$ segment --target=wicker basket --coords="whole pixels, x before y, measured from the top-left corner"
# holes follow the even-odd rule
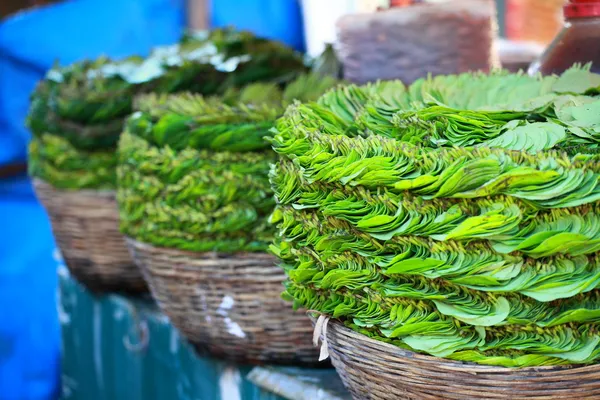
[[[514,369],[456,362],[419,354],[382,342],[374,340],[349,329],[336,320],[330,320],[325,329],[329,352],[334,366],[354,399],[416,399],[420,400],[437,399],[547,399],[600,399],[600,365],[581,367],[549,367]]]
[[[213,253],[200,253],[154,247],[128,238],[127,242],[136,262],[141,268],[149,284],[153,296],[174,325],[195,345],[200,352],[242,363],[261,364],[265,363],[276,364],[316,365],[318,361],[318,351],[312,344],[312,327],[309,319],[303,312],[293,312],[290,305],[281,299],[282,281],[286,278],[283,270],[276,266],[276,259],[268,254],[252,253],[223,254]]]
[[[140,271],[132,261],[119,228],[118,210],[114,193],[110,191],[80,190],[72,191],[57,189],[36,178],[34,184],[37,196],[48,212],[56,240],[71,274],[93,292],[100,293],[119,291],[130,293],[147,293],[147,286]]]

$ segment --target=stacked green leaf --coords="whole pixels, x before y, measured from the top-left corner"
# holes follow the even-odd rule
[[[423,79],[406,88],[400,82],[385,82],[361,87],[349,86],[328,92],[318,102],[291,105],[277,124],[272,146],[281,157],[269,176],[278,205],[271,219],[279,228],[272,250],[279,257],[288,276],[284,295],[298,306],[342,319],[348,326],[371,337],[416,351],[455,360],[510,367],[594,363],[600,356],[600,157],[597,153],[600,136],[600,77],[583,68],[574,68],[561,76],[539,77],[501,73],[491,75],[471,74]]]
[[[114,188],[116,184],[115,166],[117,162],[115,151],[126,118],[133,110],[134,97],[142,93],[171,93],[185,90],[210,95],[223,94],[257,80],[284,83],[304,72],[306,68],[300,55],[279,43],[255,37],[251,34],[227,29],[214,31],[202,36],[187,36],[178,45],[156,48],[148,58],[131,57],[120,61],[113,61],[107,58],[80,62],[67,67],[54,67],[39,85],[33,95],[28,123],[34,135],[30,150],[30,173],[60,188]]]
[[[337,80],[316,75],[302,75],[281,89],[277,84],[263,83],[252,84],[240,90],[229,91],[224,97],[207,98],[193,94],[165,95],[147,95],[139,98],[136,106],[137,112],[132,115],[121,138],[119,149],[119,188],[117,196],[121,214],[121,228],[124,233],[143,242],[159,246],[202,252],[209,251],[229,252],[246,251],[264,251],[273,238],[274,227],[267,221],[274,208],[274,201],[268,178],[270,164],[276,161],[276,156],[266,139],[276,119],[282,115],[286,106],[296,99],[304,101],[314,100],[335,84]]]

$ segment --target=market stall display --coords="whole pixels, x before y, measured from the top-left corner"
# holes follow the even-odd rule
[[[274,257],[266,253],[275,228],[266,221],[274,206],[273,194],[268,181],[269,167],[277,158],[265,138],[276,120],[290,102],[313,100],[336,84],[337,80],[314,73],[301,76],[286,85],[256,83],[216,98],[187,94],[165,96],[147,95],[138,99],[135,112],[128,121],[119,146],[119,179],[118,198],[121,216],[121,227],[136,261],[141,268],[161,309],[178,329],[202,352],[241,362],[258,363],[314,364],[319,361],[311,342],[311,324],[303,312],[292,313],[280,296],[284,272],[278,268]]]
[[[278,122],[272,145],[281,158],[270,177],[278,205],[271,219],[280,229],[272,250],[280,259],[287,276],[285,296],[297,306],[334,318],[325,330],[324,316],[318,321],[334,364],[355,398],[462,398],[474,385],[480,388],[468,398],[558,398],[575,389],[579,399],[600,395],[597,379],[600,366],[576,367],[597,362],[600,356],[598,252],[600,245],[598,144],[600,140],[600,76],[576,66],[560,76],[541,77],[499,72],[490,75],[471,73],[422,79],[407,87],[397,81],[346,87],[326,93],[318,102],[292,105]],[[449,375],[443,381],[430,371],[437,369]],[[489,381],[496,373],[503,377]]]
[[[158,48],[146,59],[136,57],[115,61],[104,58],[52,69],[40,84],[33,95],[28,123],[35,136],[30,146],[30,174],[34,177],[38,196],[49,212],[58,243],[74,276],[93,290],[99,292],[118,290],[141,292],[147,290],[143,278],[132,262],[118,228],[118,213],[114,196],[117,157],[115,152],[125,118],[133,111],[133,97],[142,93],[171,93],[183,90],[211,95],[229,92],[235,88],[258,80],[284,82],[292,79],[306,69],[301,55],[279,43],[256,37],[248,33],[225,29],[205,34],[185,37],[176,45]]]

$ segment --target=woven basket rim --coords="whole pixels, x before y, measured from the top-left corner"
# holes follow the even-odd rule
[[[134,260],[141,270],[149,284],[151,293],[161,310],[193,345],[202,353],[245,364],[318,365],[318,350],[312,345],[312,331],[310,321],[303,312],[293,312],[291,305],[285,302],[280,295],[283,290],[284,271],[276,266],[275,257],[265,253],[253,254],[226,254],[226,258],[212,258],[205,253],[157,247],[126,237],[127,245]]]
[[[211,258],[217,259],[236,258],[267,258],[276,260],[275,256],[265,251],[259,252],[245,252],[241,251],[229,253],[213,251],[201,252],[180,249],[172,247],[163,247],[140,241],[130,236],[124,235],[125,239],[128,244],[135,247],[143,249],[151,249],[168,253],[193,257],[201,255],[205,258],[209,258],[208,256],[213,256]]]
[[[114,192],[108,191],[102,192],[91,189],[87,190],[66,190],[58,189],[41,179],[34,178],[33,182],[36,195],[48,214],[57,246],[61,249],[66,265],[73,277],[95,293],[126,292],[131,294],[146,293],[147,289],[143,276],[131,258],[122,234],[118,230],[118,209]]]
[[[328,323],[328,337],[330,334],[331,330],[336,330],[355,341],[359,345],[366,343],[378,346],[384,348],[389,354],[394,356],[396,362],[400,361],[404,358],[408,358],[425,363],[441,365],[444,370],[454,370],[472,374],[489,373],[503,375],[511,374],[542,373],[556,372],[561,371],[563,372],[572,371],[573,374],[583,372],[600,370],[600,364],[582,365],[543,366],[537,367],[514,368],[498,366],[491,366],[468,362],[451,360],[418,353],[413,351],[400,348],[391,344],[373,339],[365,335],[355,331],[347,327],[338,319],[331,318]],[[316,320],[312,315],[313,324]],[[332,342],[328,338],[328,343]]]
[[[79,195],[82,197],[97,197],[101,196],[110,198],[114,198],[116,195],[116,190],[110,189],[94,189],[90,188],[78,189],[75,188],[71,189],[58,188],[54,186],[48,182],[40,178],[36,177],[32,177],[32,181],[35,188],[48,189],[61,192],[66,194],[73,195]]]

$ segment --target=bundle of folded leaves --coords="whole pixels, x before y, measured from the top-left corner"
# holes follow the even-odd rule
[[[170,93],[184,90],[205,94],[221,94],[254,81],[287,82],[306,70],[302,56],[281,44],[256,37],[251,34],[227,29],[213,31],[203,36],[186,36],[178,45],[156,48],[148,58],[131,57],[117,62],[103,57],[94,61],[85,61],[66,67],[55,67],[39,85],[33,95],[28,123],[34,135],[30,148],[30,173],[59,188],[114,188],[116,184],[116,147],[125,119],[132,111],[134,97],[141,93]]]
[[[121,217],[121,230],[127,235],[140,241],[158,246],[202,252],[209,251],[229,252],[246,251],[264,251],[272,240],[274,228],[266,221],[274,206],[273,194],[268,179],[270,164],[276,160],[276,156],[265,139],[276,120],[293,100],[313,101],[337,83],[335,79],[310,74],[300,76],[282,89],[279,85],[267,83],[251,84],[238,91],[232,90],[222,97],[208,98],[192,94],[141,96],[137,102],[136,111],[129,120],[119,146],[119,186],[117,196]]]
[[[400,82],[385,82],[362,87],[350,86],[330,91],[315,103],[291,105],[277,124],[271,145],[282,158],[269,174],[278,204],[271,220],[280,228],[272,251],[280,257],[288,276],[284,296],[300,307],[341,319],[349,327],[368,336],[407,349],[449,359],[499,366],[514,367],[596,363],[600,356],[600,155],[600,76],[575,67],[559,77],[534,77],[497,73],[492,75],[470,74],[423,79],[406,88]]]

